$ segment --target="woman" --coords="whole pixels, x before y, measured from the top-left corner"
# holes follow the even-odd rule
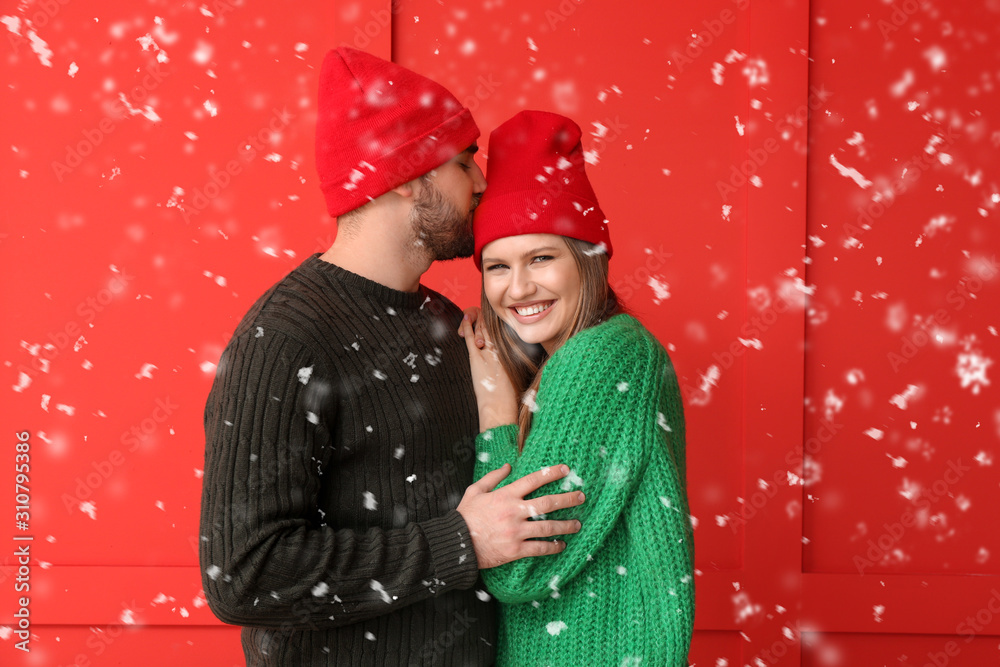
[[[584,171],[579,127],[569,119],[549,112],[523,111],[496,129],[490,136],[487,188],[474,218],[475,260],[483,274],[482,311],[486,348],[477,348],[469,320],[463,322],[480,412],[476,480],[507,463],[513,467],[508,482],[550,465],[566,462],[573,474],[535,494],[580,490],[587,496],[582,506],[557,512],[547,518],[580,520],[579,533],[566,536],[564,549],[556,555],[528,558],[481,571],[487,587],[500,603],[498,665],[601,665],[686,666],[694,611],[693,550],[686,494],[683,410],[676,377],[666,351],[637,320],[624,312],[608,282],[608,263],[612,250],[605,219]]]

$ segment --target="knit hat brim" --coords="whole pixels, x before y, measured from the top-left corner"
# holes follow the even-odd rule
[[[474,262],[481,271],[483,247],[496,240],[511,236],[546,233],[577,239],[600,246],[610,258],[613,251],[606,217],[599,204],[586,174],[579,126],[569,118],[549,112],[526,110],[520,112],[494,130],[490,136],[486,174],[487,186],[474,215]]]
[[[353,210],[401,185],[421,176],[437,168],[468,148],[476,141],[480,133],[469,111],[464,109],[434,128],[379,156],[371,155],[368,160],[361,160],[336,175],[329,175],[320,185],[326,201],[329,214],[335,217]]]
[[[329,52],[323,62],[320,78],[316,141],[316,161],[321,187],[330,215],[336,217],[353,210],[401,185],[435,169],[471,146],[481,134],[470,113],[444,86],[401,66],[350,47],[342,47]]]

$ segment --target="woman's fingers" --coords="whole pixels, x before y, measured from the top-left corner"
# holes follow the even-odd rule
[[[480,320],[481,309],[477,306],[472,306],[463,310],[463,321],[468,320],[474,325],[477,325]],[[461,323],[458,330],[459,336],[464,336]]]
[[[460,324],[459,333],[465,340],[470,354],[475,351],[479,351],[475,341],[475,336],[473,332],[472,324],[467,316],[465,316]]]
[[[493,343],[493,342],[487,331],[485,327],[480,324],[476,328],[476,332],[477,336],[481,336],[484,342]]]

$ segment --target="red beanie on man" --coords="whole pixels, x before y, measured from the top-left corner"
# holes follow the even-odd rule
[[[608,223],[586,174],[579,126],[570,119],[555,113],[526,110],[520,112],[494,130],[490,135],[486,175],[487,187],[475,212],[474,225],[475,248],[474,261],[481,271],[482,250],[490,242],[504,237],[540,233],[555,234],[602,245],[608,257],[612,254]]]
[[[316,136],[316,163],[329,214],[335,217],[353,210],[400,185],[428,173],[472,145],[480,133],[469,111],[444,87],[425,77],[393,63],[349,47],[341,47],[327,52],[320,71]]]

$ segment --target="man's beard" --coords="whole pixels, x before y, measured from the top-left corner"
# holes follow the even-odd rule
[[[426,179],[422,179],[421,193],[416,197],[410,218],[415,239],[414,245],[423,247],[434,261],[471,257],[474,250],[474,238],[472,232],[473,213],[479,202],[480,195],[474,195],[469,211],[463,213],[452,203],[446,200],[440,190]]]

